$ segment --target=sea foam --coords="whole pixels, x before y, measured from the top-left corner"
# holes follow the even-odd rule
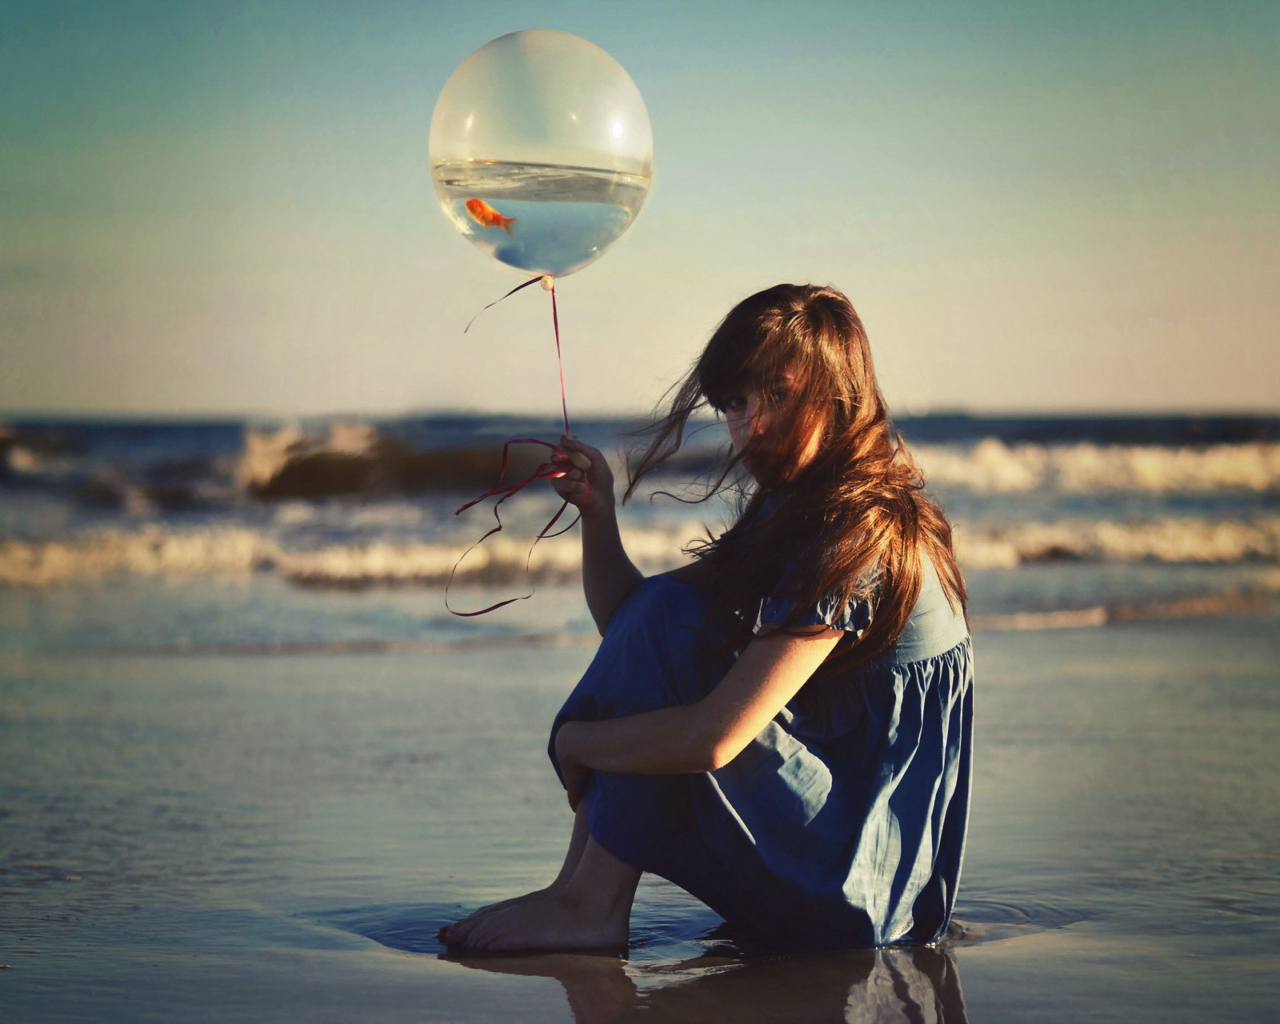
[[[469,551],[466,544],[420,541],[327,546],[312,550],[289,550],[269,535],[247,528],[218,527],[186,530],[149,526],[136,531],[106,530],[86,533],[70,539],[40,542],[0,540],[0,586],[45,587],[118,575],[237,575],[273,571],[300,585],[350,587],[380,584],[443,584],[457,566],[456,581],[477,584],[503,584],[528,576],[539,583],[575,578],[581,567],[580,544],[575,534],[545,540],[530,548],[530,538],[495,537]],[[674,531],[636,529],[623,535],[632,558],[645,572],[660,572],[679,563],[681,547],[689,538]]]
[[[577,534],[542,541],[531,549],[529,537],[498,536],[469,551],[466,544],[418,540],[329,545],[307,550],[290,549],[266,532],[238,527],[175,528],[152,525],[136,530],[103,530],[52,541],[0,540],[0,586],[46,587],[117,575],[239,575],[257,572],[274,572],[302,586],[349,587],[404,584],[441,585],[456,568],[456,581],[477,584],[505,584],[518,581],[557,582],[577,577],[582,564]],[[1056,560],[1177,563],[1280,562],[1280,515],[1244,520],[1170,518],[1139,522],[1085,520],[956,527],[956,548],[962,567],[993,568]],[[661,572],[682,562],[682,549],[695,537],[692,529],[628,528],[622,536],[633,561],[646,573]]]
[[[1110,520],[1069,520],[1054,522],[1029,522],[1003,526],[956,526],[956,552],[962,566],[977,568],[1013,567],[1025,563],[1064,560],[1119,562],[1195,563],[1280,562],[1280,517],[1263,517],[1250,520],[1226,520],[1191,518],[1166,518],[1141,522],[1121,522]]]
[[[1260,443],[1184,447],[1078,444],[1069,445],[1007,444],[992,437],[968,447],[953,445],[920,445],[912,447],[931,487],[961,487],[977,493],[1020,493],[1041,490],[1075,493],[1119,491],[1158,492],[1198,492],[1220,490],[1263,492],[1280,490],[1280,444]]]

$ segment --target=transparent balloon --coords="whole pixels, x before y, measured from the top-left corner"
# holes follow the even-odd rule
[[[525,30],[494,39],[468,57],[449,78],[434,109],[430,140],[432,177],[443,210],[463,235],[485,253],[510,266],[536,274],[568,275],[596,261],[631,225],[648,195],[652,171],[652,131],[643,98],[625,69],[603,49],[573,34],[552,30]]]

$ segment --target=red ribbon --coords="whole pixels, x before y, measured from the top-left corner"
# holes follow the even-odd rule
[[[549,290],[551,297],[554,335],[555,339],[564,432],[566,436],[570,436],[570,431],[563,372],[563,366],[554,279],[551,275],[540,275],[526,281],[515,287],[498,299],[482,308],[468,323],[464,329],[464,334],[468,332],[473,323],[484,312],[525,288],[545,280],[551,280]]]
[[[452,569],[445,590],[446,609],[459,617],[472,617],[488,613],[512,603],[533,597],[534,588],[527,594],[504,600],[477,611],[463,612],[449,607],[449,592],[458,568],[467,555],[491,536],[505,529],[498,510],[502,503],[536,480],[563,477],[573,466],[566,452],[554,443],[532,438],[518,438],[507,441],[503,446],[498,480],[490,489],[457,509],[454,514],[459,515],[487,498],[498,496],[493,508],[496,525],[465,550]],[[509,484],[505,482],[510,447],[515,444],[532,444],[544,446],[552,452],[552,457],[538,466],[523,480]],[[550,290],[564,430],[565,435],[569,437],[570,431],[564,383],[560,336],[554,282],[551,278]],[[544,538],[560,536],[577,524],[580,514],[567,525],[554,533],[550,532],[570,504],[566,499],[535,538],[529,549],[525,568],[528,573],[534,548]],[[497,300],[485,306],[465,327],[465,334],[480,314],[519,291],[543,280],[545,276],[541,275],[520,284]]]

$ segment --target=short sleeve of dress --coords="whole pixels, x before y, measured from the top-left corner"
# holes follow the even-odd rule
[[[799,626],[825,625],[829,628],[853,633],[859,637],[870,626],[872,617],[871,605],[865,598],[855,597],[847,604],[843,603],[838,595],[828,595],[814,605],[801,610],[792,624]],[[789,567],[772,594],[763,602],[757,624],[757,629],[763,622],[782,622],[787,620],[795,608],[794,593],[796,589],[796,575],[793,567]]]

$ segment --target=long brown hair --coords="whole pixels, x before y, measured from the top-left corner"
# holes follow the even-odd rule
[[[628,500],[643,479],[681,449],[691,415],[707,407],[723,412],[728,397],[757,390],[770,405],[771,426],[725,460],[703,498],[720,491],[744,462],[750,464],[757,486],[745,491],[742,513],[732,528],[689,549],[696,558],[712,560],[714,584],[708,623],[726,649],[740,650],[753,638],[763,603],[772,596],[789,600],[791,610],[782,627],[792,634],[808,632],[795,624],[803,612],[828,599],[839,609],[860,598],[872,607],[871,624],[855,643],[841,645],[841,653],[861,661],[884,652],[900,637],[920,594],[924,573],[922,554],[927,554],[952,605],[964,609],[967,591],[953,553],[951,525],[939,507],[923,494],[924,479],[901,436],[894,431],[874,372],[868,339],[856,311],[842,292],[826,286],[781,284],[748,297],[728,312],[688,375],[670,390],[668,406],[645,431],[651,442],[629,465]],[[801,466],[797,454],[812,446],[814,435],[819,439],[812,458]]]

